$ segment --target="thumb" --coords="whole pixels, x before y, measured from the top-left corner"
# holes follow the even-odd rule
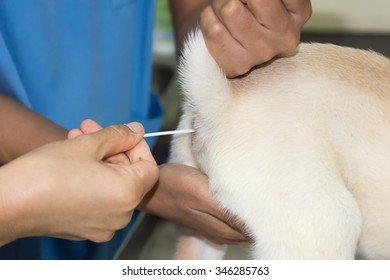
[[[112,125],[98,131],[94,133],[81,136],[77,138],[81,140],[85,139],[86,144],[83,146],[87,149],[100,160],[120,153],[129,151],[133,148],[142,140],[143,140],[144,130],[143,126],[139,123],[132,123],[128,125]]]

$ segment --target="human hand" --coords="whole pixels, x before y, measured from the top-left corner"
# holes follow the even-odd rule
[[[236,218],[232,216],[225,210],[220,208],[208,188],[208,177],[195,168],[179,164],[165,164],[160,167],[160,177],[158,183],[152,191],[147,194],[139,206],[141,210],[148,212],[167,219],[193,230],[198,234],[205,237],[216,244],[231,244],[246,243],[250,241],[250,238],[244,234],[243,224]]]
[[[100,131],[89,135],[80,135],[70,140],[56,142],[46,145],[19,158],[2,167],[1,172],[7,175],[7,181],[9,188],[2,186],[0,192],[1,206],[6,210],[8,232],[13,234],[8,242],[20,237],[45,235],[69,239],[87,239],[98,242],[107,241],[112,238],[115,231],[126,226],[130,220],[134,209],[145,195],[154,185],[158,177],[158,168],[143,137],[143,128],[140,124],[132,123],[133,132],[124,125],[111,126]],[[114,156],[114,160],[105,160]]]
[[[200,26],[207,46],[209,51],[223,71],[226,73],[227,77],[232,78],[244,74],[250,70],[253,66],[261,64],[271,59],[276,55],[289,52],[295,49],[299,43],[301,29],[306,21],[310,18],[312,11],[310,0],[276,0],[272,1],[250,0],[213,0],[202,12],[200,18]]]
[[[165,164],[160,167],[160,176],[157,184],[145,197],[138,207],[142,211],[162,217],[177,223],[193,230],[197,233],[218,244],[245,243],[251,240],[242,233],[243,229],[242,223],[218,206],[208,188],[208,177],[196,169],[184,165],[176,164]],[[84,133],[92,133],[101,129],[101,126],[95,122],[87,120],[81,124],[80,129],[73,130],[69,132],[70,137]],[[108,160],[115,160],[121,155],[116,155]]]

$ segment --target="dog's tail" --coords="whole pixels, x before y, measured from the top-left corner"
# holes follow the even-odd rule
[[[204,41],[203,36],[199,28],[188,35],[180,63],[179,70],[180,82],[184,96],[191,105],[198,110],[202,110],[202,116],[210,116],[210,120],[222,109],[229,103],[231,95],[231,85],[228,79],[210,54]],[[209,100],[211,102],[206,102],[205,100]]]

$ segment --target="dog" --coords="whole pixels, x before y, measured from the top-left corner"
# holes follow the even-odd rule
[[[303,43],[292,53],[275,58],[271,61],[252,70],[247,75],[234,79],[227,79],[208,51],[200,30],[190,35],[185,46],[179,72],[183,93],[182,113],[178,129],[195,128],[195,134],[174,137],[171,144],[170,161],[196,167],[209,176],[209,188],[221,206],[242,220],[248,234],[254,238],[254,243],[251,247],[251,259],[353,259],[357,256],[372,259],[390,259],[390,59],[374,52],[327,44]],[[206,259],[222,259],[226,246],[212,244],[208,241],[194,236],[183,239],[178,248],[177,258]]]

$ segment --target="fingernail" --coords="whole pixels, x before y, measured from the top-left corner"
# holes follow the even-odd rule
[[[133,131],[135,133],[139,133],[143,132],[143,127],[140,123],[136,122],[133,122],[126,125],[131,129],[129,130]]]

